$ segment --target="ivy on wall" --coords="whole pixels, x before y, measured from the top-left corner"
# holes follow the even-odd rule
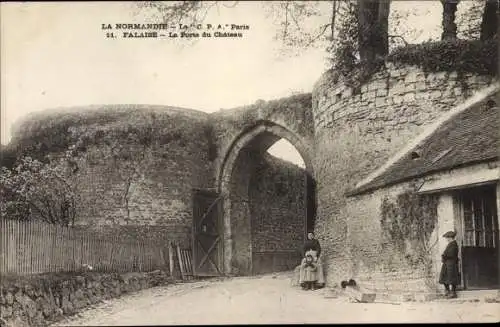
[[[396,197],[395,201],[388,198],[384,198],[381,204],[381,217],[380,222],[384,239],[388,240],[405,258],[411,267],[424,267],[427,276],[431,276],[432,264],[432,260],[431,251],[434,244],[431,244],[431,235],[437,223],[437,213],[438,197],[431,195],[421,195],[412,190],[400,194]],[[429,280],[430,284],[434,281]]]
[[[400,47],[394,50],[385,58],[380,58],[368,67],[359,64],[350,68],[349,74],[343,77],[344,83],[348,86],[353,88],[353,94],[359,94],[361,90],[361,86],[369,81],[374,74],[385,69],[385,63],[390,63],[420,67],[425,73],[446,72],[456,72],[458,80],[461,84],[463,91],[467,90],[466,75],[468,73],[478,75],[494,77],[498,75],[498,44],[497,39],[487,40],[469,40],[451,39],[453,40],[426,42],[419,44],[413,44]]]
[[[389,62],[413,65],[420,67],[426,72],[455,71],[459,73],[472,73],[482,75],[493,76],[497,76],[498,52],[498,45],[496,40],[480,41],[482,40],[460,40],[456,39],[454,40],[435,42],[430,42],[414,45],[410,45],[396,49],[386,58]]]
[[[12,153],[13,160],[27,154],[45,163],[47,154],[62,153],[71,148],[75,155],[86,152],[91,145],[101,145],[111,147],[125,158],[133,154],[127,146],[136,150],[132,145],[147,147],[159,146],[174,142],[183,147],[192,140],[202,135],[210,136],[211,131],[202,114],[193,119],[188,111],[185,115],[179,114],[174,110],[164,110],[155,106],[131,107],[106,106],[98,110],[83,108],[77,109],[64,109],[57,111],[46,111],[39,114],[33,114],[24,118],[15,129],[11,144],[1,151]],[[214,157],[213,145],[209,144],[207,150],[210,156]]]

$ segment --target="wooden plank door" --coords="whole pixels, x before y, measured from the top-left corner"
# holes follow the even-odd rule
[[[196,190],[193,194],[193,273],[197,276],[218,276],[222,275],[223,253],[223,228],[221,216],[221,207],[222,199],[220,195],[214,192],[205,190]]]

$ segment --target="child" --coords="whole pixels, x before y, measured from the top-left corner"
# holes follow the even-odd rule
[[[308,254],[307,254],[305,258],[303,260],[301,266],[303,272],[302,277],[302,281],[301,285],[304,290],[311,290],[315,288],[315,285],[317,281],[317,266],[315,261],[312,255]]]

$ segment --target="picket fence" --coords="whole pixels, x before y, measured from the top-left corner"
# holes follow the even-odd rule
[[[125,240],[117,236],[101,236],[97,233],[78,229],[39,222],[29,222],[0,219],[0,274],[13,274],[24,275],[51,272],[72,272],[86,270],[105,272],[131,272],[150,271],[164,268],[165,264],[163,248],[151,242],[134,240]]]

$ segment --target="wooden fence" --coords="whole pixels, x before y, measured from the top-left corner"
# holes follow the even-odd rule
[[[101,237],[96,233],[39,222],[26,222],[0,219],[0,274],[12,273],[24,275],[48,272],[68,272],[85,270],[86,265],[91,266],[93,271],[114,272],[150,271],[157,269],[164,269],[165,263],[163,250],[161,246],[143,241],[121,239],[117,236]]]

